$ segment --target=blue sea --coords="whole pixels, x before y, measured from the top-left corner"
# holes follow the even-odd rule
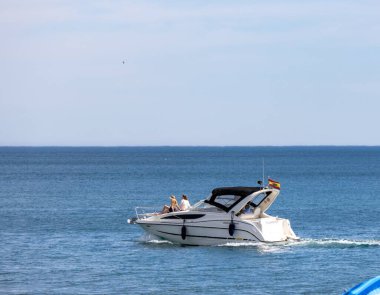
[[[108,147],[1,147],[0,152],[0,294],[339,294],[364,280],[380,275],[380,147]],[[248,243],[240,245],[232,243],[209,247],[180,246],[152,238],[136,225],[128,224],[127,220],[135,215],[135,206],[162,208],[172,194],[179,196],[185,192],[193,203],[207,196],[213,188],[223,186],[255,186],[263,173],[262,164],[264,160],[265,175],[281,182],[281,193],[267,213],[289,219],[296,234],[302,239],[298,242],[273,244]]]

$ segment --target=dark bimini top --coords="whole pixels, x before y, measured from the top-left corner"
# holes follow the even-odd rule
[[[232,195],[240,196],[245,197],[249,195],[262,189],[261,187],[223,187],[219,188],[215,188],[212,192],[212,196]]]

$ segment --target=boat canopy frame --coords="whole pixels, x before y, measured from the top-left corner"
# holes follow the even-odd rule
[[[226,212],[228,212],[244,199],[250,195],[263,189],[262,187],[222,187],[220,188],[216,188],[212,191],[212,195],[206,200],[204,202],[219,208]],[[221,196],[225,196],[227,195],[231,195],[240,197],[235,201],[235,202],[228,206],[226,206],[218,202],[217,203],[217,198]]]

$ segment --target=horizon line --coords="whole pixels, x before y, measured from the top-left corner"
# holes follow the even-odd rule
[[[182,148],[186,148],[190,147],[195,148],[199,147],[200,148],[208,147],[221,148],[225,148],[236,147],[241,148],[248,147],[246,148],[253,147],[380,147],[380,145],[336,145],[332,144],[320,145],[311,145],[305,144],[307,145],[0,145],[0,148],[148,148],[160,148],[164,147],[177,148],[175,147]]]

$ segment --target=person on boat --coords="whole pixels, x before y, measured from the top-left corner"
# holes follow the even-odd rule
[[[166,205],[165,204],[162,210],[163,215],[165,213],[180,211],[180,206],[179,208],[178,203],[175,196],[173,195],[170,196],[171,201],[170,206]]]
[[[244,208],[243,213],[246,214],[252,213],[252,208],[251,208],[249,203],[247,203]]]
[[[180,205],[180,210],[183,211],[189,210],[191,206],[189,200],[188,202],[188,197],[184,194],[183,193],[182,198]]]
[[[252,210],[249,203],[248,203],[244,206],[246,207],[243,207],[237,215],[238,216],[242,214],[247,214],[252,213]]]

